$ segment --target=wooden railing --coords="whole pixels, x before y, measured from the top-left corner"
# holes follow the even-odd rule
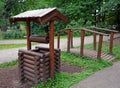
[[[118,32],[119,31],[113,30],[112,30],[105,28],[92,27],[89,27],[89,29],[91,29],[95,31],[102,30],[106,32],[109,32],[110,38],[109,49],[109,53],[112,53],[113,45],[114,34]],[[94,46],[94,50],[96,50],[96,34],[95,32],[93,36],[94,40],[94,44],[93,42]]]
[[[67,51],[70,52],[70,45],[71,37],[71,33],[70,33],[72,29],[72,31],[76,30],[80,30],[81,32],[80,31],[81,35],[81,44],[80,51],[80,55],[83,56],[84,48],[84,43],[85,31],[93,33],[99,35],[99,40],[98,47],[97,58],[101,58],[101,52],[103,39],[103,36],[109,36],[109,35],[101,32],[97,32],[97,31],[84,28],[67,28],[69,29],[66,28],[67,31],[68,29],[68,44]]]

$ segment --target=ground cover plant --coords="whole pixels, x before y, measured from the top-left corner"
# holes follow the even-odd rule
[[[26,46],[26,44],[0,44],[0,50],[6,49],[15,48]]]
[[[62,52],[61,57],[61,58],[63,62],[67,62],[73,65],[82,66],[84,68],[82,72],[75,73],[73,74],[62,72],[59,73],[55,75],[55,80],[53,81],[49,79],[45,85],[44,84],[40,84],[37,86],[32,88],[69,88],[71,85],[76,83],[79,82],[79,81],[84,79],[95,72],[109,66],[111,66],[111,63],[103,60],[95,60],[85,57],[81,57],[78,55],[70,53],[64,52]]]

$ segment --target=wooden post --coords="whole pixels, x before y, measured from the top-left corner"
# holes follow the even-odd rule
[[[114,32],[111,32],[110,35],[110,42],[109,49],[109,53],[112,53],[113,44]]]
[[[81,44],[80,51],[80,55],[83,56],[83,54],[84,50],[83,52],[84,46],[84,38],[85,30],[81,29]]]
[[[98,49],[97,58],[101,58],[101,51],[102,47],[103,35],[99,35],[99,40]]]
[[[28,20],[26,24],[26,28],[27,36],[27,50],[30,50],[31,48],[30,35],[31,34],[30,31],[30,21]]]
[[[66,31],[68,32],[68,36],[67,47],[67,52],[71,52],[70,51],[71,39],[71,30],[69,29]]]
[[[59,50],[60,46],[60,32],[57,32],[58,39],[57,40],[57,47]]]
[[[53,80],[54,78],[54,22],[55,21],[51,20],[49,25],[50,25],[49,35],[50,41],[49,47],[50,49],[50,76]]]
[[[93,47],[95,51],[96,49],[96,33],[94,32],[93,37]],[[94,31],[95,31],[97,30],[94,29]]]
[[[73,31],[71,29],[71,48],[73,48]]]

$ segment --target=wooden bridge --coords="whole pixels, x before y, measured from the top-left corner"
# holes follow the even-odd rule
[[[80,54],[80,56],[86,56],[92,58],[97,59],[101,58],[108,61],[111,61],[115,59],[115,56],[112,55],[113,42],[114,34],[118,32],[117,31],[103,28],[91,27],[89,28],[66,28],[65,30],[61,30],[57,32],[58,38],[58,43],[57,48],[60,48],[60,33],[63,32],[67,32],[68,37],[67,46],[67,52],[70,52]],[[85,33],[86,31],[89,32],[93,33],[93,50],[91,49],[84,49],[84,43]],[[80,49],[73,48],[73,38],[72,33],[76,30],[80,30],[81,40]],[[103,36],[110,36],[109,51],[108,53],[104,52],[102,52],[102,46],[103,40]],[[96,49],[96,38],[97,34],[99,36],[98,49],[97,51]],[[99,30],[101,30],[106,32],[108,33],[99,32]]]

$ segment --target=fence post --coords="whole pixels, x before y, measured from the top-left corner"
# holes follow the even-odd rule
[[[114,32],[111,32],[110,35],[110,42],[109,49],[109,53],[112,53],[113,45]]]
[[[102,47],[103,35],[99,35],[99,40],[98,49],[97,58],[101,58],[101,51]]]
[[[83,52],[85,51],[83,51],[84,45],[84,38],[85,30],[81,29],[81,44],[80,51],[80,55],[83,56]]]
[[[93,38],[93,47],[95,51],[96,49],[96,33],[94,31]],[[93,30],[96,31],[96,29]]]
[[[71,39],[71,30],[69,29],[66,31],[68,32],[68,36],[67,47],[67,52],[71,52],[70,51]]]

